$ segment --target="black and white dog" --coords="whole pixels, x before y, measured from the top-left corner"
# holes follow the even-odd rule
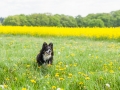
[[[53,54],[54,56],[53,47],[53,43],[46,44],[48,43],[44,42],[42,48],[37,56],[37,59],[36,57],[38,65],[47,64],[52,64],[53,62]]]

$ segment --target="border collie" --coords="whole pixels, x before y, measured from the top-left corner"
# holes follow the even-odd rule
[[[48,43],[44,42],[42,46],[42,48],[37,56],[37,59],[36,57],[38,65],[47,64],[52,64],[53,62],[53,54],[54,56],[53,47],[53,43],[46,44]]]

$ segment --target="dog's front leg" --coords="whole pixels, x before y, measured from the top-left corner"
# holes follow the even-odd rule
[[[48,62],[48,64],[51,64],[52,66],[53,61],[52,63],[53,59],[54,58],[50,58]]]
[[[50,61],[48,61],[48,64],[52,64],[52,62]]]

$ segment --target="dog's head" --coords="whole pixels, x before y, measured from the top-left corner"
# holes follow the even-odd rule
[[[44,42],[42,48],[44,54],[47,55],[51,55],[53,52],[53,43],[46,44],[48,43]]]

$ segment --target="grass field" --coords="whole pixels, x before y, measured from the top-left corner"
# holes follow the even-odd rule
[[[0,90],[4,89],[5,90],[120,90],[120,42],[105,40],[95,40],[76,37],[46,37],[37,37],[21,35],[16,36],[12,35],[0,35]],[[53,42],[54,44],[54,61],[52,67],[51,65],[38,67],[36,64],[36,56],[38,53],[44,41],[48,42]]]

